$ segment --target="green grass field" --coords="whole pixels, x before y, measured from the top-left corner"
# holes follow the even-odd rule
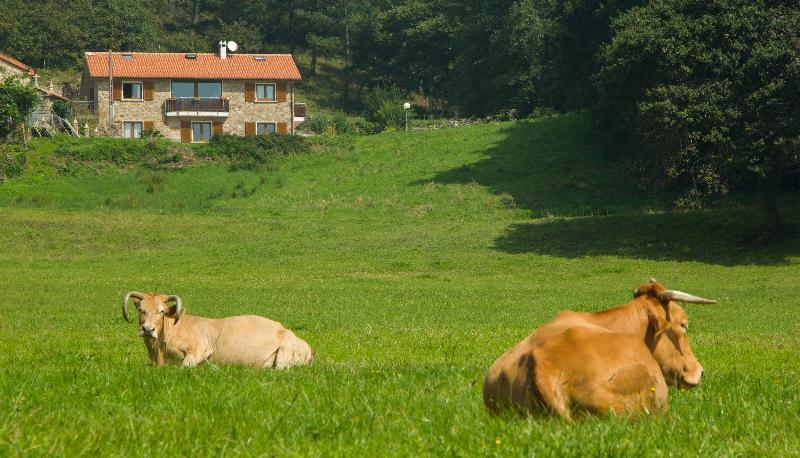
[[[798,300],[800,244],[795,237],[765,246],[755,241],[758,211],[741,203],[710,211],[670,212],[667,196],[640,192],[624,167],[601,160],[586,122],[578,114],[535,122],[501,123],[446,130],[339,139],[311,154],[275,158],[264,170],[232,172],[218,164],[173,171],[118,170],[63,176],[32,172],[0,186],[0,456],[147,455],[401,456],[562,455],[797,455],[800,448],[800,324]],[[484,410],[480,392],[486,369],[497,356],[563,309],[598,310],[628,301],[632,290],[652,275],[671,287],[719,300],[714,306],[688,306],[691,344],[706,373],[702,386],[692,391],[670,390],[670,415],[638,419],[584,418],[569,424],[553,418],[492,417]],[[120,297],[131,288],[182,295],[188,313],[214,317],[256,313],[280,321],[310,343],[317,353],[314,366],[281,371],[205,366],[194,369],[151,367],[136,327],[121,320]],[[800,220],[796,196],[787,196],[782,206],[785,219],[796,226]]]

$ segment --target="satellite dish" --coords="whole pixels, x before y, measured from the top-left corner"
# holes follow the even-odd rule
[[[232,52],[235,52],[238,48],[238,46],[236,42],[232,41],[228,41],[227,44],[228,49]]]

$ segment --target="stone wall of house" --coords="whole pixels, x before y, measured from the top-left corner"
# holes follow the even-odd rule
[[[13,74],[18,75],[26,75],[28,73],[15,66],[11,65],[4,61],[0,59],[0,76],[5,75],[9,75]]]
[[[223,96],[230,99],[230,116],[223,127],[224,132],[239,135],[244,135],[245,122],[286,122],[290,130],[293,119],[291,111],[292,83],[287,84],[287,102],[245,102],[245,80],[229,80],[223,82]]]
[[[165,101],[171,97],[171,79],[153,80],[153,101],[114,101],[114,127],[107,132],[113,136],[122,136],[122,123],[126,121],[153,121],[154,128],[162,133],[166,138],[181,141],[181,121],[200,121],[223,122],[223,132],[244,136],[245,122],[286,122],[291,133],[292,116],[291,109],[292,86],[290,82],[287,86],[287,102],[245,102],[245,80],[222,80],[222,96],[229,99],[229,117],[166,117],[164,109]],[[97,112],[101,126],[108,127],[108,113],[109,87],[107,79],[95,78],[91,80],[97,89]],[[129,79],[120,78],[125,82]],[[134,78],[129,81],[139,81]]]

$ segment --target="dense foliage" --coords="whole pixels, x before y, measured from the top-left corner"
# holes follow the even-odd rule
[[[487,115],[513,108],[526,114],[540,104],[566,109],[585,107],[591,99],[592,88],[588,78],[596,66],[594,57],[599,45],[609,37],[609,19],[639,0],[572,0],[564,3],[551,0],[430,0],[342,0],[244,1],[212,0],[74,0],[67,9],[56,0],[41,0],[34,9],[25,0],[4,0],[0,13],[0,49],[37,68],[78,68],[86,50],[177,51],[214,51],[220,38],[237,40],[241,52],[308,52],[311,62],[302,70],[306,79],[315,77],[319,56],[337,59],[344,67],[344,79],[338,101],[340,108],[359,111],[365,108],[360,100],[364,87],[393,86],[422,95],[428,110],[451,111],[466,115]]]
[[[199,155],[210,158],[225,158],[246,167],[267,162],[270,157],[292,154],[300,154],[309,152],[309,146],[306,140],[301,136],[275,135],[243,136],[228,134],[219,134],[213,136],[209,143],[197,147]]]
[[[24,151],[17,151],[13,149],[8,150],[4,149],[0,149],[0,182],[22,175],[24,169],[28,161],[27,156]]]
[[[20,128],[35,109],[39,101],[39,97],[36,91],[28,84],[23,80],[15,76],[6,76],[0,80],[0,141],[6,140],[13,136],[22,137],[20,133]]]
[[[227,134],[213,136],[208,144],[187,145],[154,136],[133,141],[119,138],[78,138],[61,135],[55,138],[55,156],[62,162],[61,169],[68,171],[79,165],[101,166],[105,164],[117,166],[143,166],[153,169],[169,169],[182,168],[203,159],[219,160],[231,164],[236,168],[253,168],[268,161],[271,157],[293,154],[301,154],[310,151],[309,143],[302,137],[277,135],[245,137]]]
[[[98,163],[109,163],[119,166],[123,166],[144,164],[159,167],[159,166],[170,167],[192,160],[193,150],[181,144],[166,140],[152,139],[143,139],[134,141],[118,138],[78,138],[61,135],[56,138],[55,156],[71,161]]]
[[[643,179],[656,184],[678,183],[685,191],[679,203],[689,206],[698,206],[704,197],[725,195],[732,189],[757,187],[762,191],[765,220],[771,231],[781,226],[775,199],[782,179],[796,180],[800,169],[800,30],[800,8],[788,2],[737,0],[685,0],[679,1],[655,0],[622,16],[615,25],[615,36],[603,52],[603,67],[598,76],[601,97],[598,111],[608,137],[606,143],[624,156],[636,158]]]
[[[56,115],[64,119],[68,119],[72,113],[71,107],[69,103],[61,100],[54,100],[52,107],[52,112]]]

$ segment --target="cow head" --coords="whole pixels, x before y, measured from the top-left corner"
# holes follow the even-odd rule
[[[174,318],[176,325],[183,312],[182,302],[179,296],[173,295],[164,295],[156,293],[143,293],[133,291],[126,293],[122,302],[122,313],[125,320],[129,322],[131,321],[128,316],[127,307],[128,301],[132,298],[135,306],[139,314],[139,335],[147,339],[158,339],[160,330],[163,330],[164,317],[166,316]],[[168,303],[174,301],[175,305],[169,306]]]
[[[691,388],[700,384],[703,372],[703,368],[693,354],[687,338],[688,326],[688,319],[684,309],[675,302],[678,301],[688,303],[712,304],[717,302],[678,291],[665,289],[663,285],[653,279],[648,283],[641,286],[634,292],[634,297],[645,301],[649,325],[646,337],[646,342],[661,369],[667,383],[682,388]]]

